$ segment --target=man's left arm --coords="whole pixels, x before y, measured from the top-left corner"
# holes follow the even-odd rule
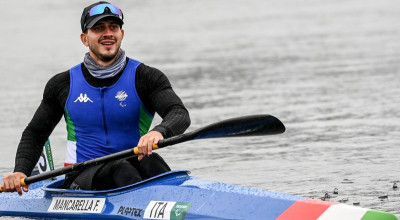
[[[190,117],[188,112],[183,103],[176,93],[173,90],[168,78],[159,70],[141,64],[138,68],[142,68],[137,72],[136,81],[136,86],[139,96],[144,104],[146,109],[153,114],[156,112],[162,117],[162,122],[145,135],[140,138],[138,145],[140,153],[141,151],[145,156],[151,154],[153,143],[157,144],[159,140],[181,134],[190,126]],[[139,155],[139,159],[143,158]]]

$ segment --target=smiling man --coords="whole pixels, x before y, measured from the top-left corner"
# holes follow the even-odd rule
[[[121,48],[121,44],[124,37],[123,23],[123,13],[118,7],[107,2],[102,1],[84,8],[81,19],[81,27],[82,31],[80,38],[83,44],[88,47],[89,51],[85,56],[83,62],[73,67],[69,70],[58,74],[49,80],[44,90],[43,99],[31,121],[24,131],[17,152],[14,171],[2,179],[1,187],[6,191],[17,191],[21,196],[23,191],[28,192],[28,185],[21,188],[20,180],[30,174],[41,154],[43,145],[63,115],[67,125],[68,138],[65,166],[100,157],[138,146],[140,155],[134,158],[114,161],[86,169],[66,176],[64,187],[68,188],[101,190],[125,186],[170,170],[165,161],[157,154],[152,152],[152,145],[163,139],[183,133],[190,124],[189,114],[181,100],[173,90],[169,81],[163,73],[136,60],[127,57]],[[156,112],[164,119],[149,132],[153,117]]]

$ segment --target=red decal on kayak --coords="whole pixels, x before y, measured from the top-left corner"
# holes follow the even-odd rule
[[[306,200],[297,201],[293,204],[275,220],[295,220],[299,219],[304,220],[315,220],[319,217],[332,205],[336,204],[337,203],[323,201],[319,200],[310,199],[306,199]]]

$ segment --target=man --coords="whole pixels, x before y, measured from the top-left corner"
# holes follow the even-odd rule
[[[8,175],[2,179],[1,187],[7,192],[16,191],[22,196],[22,191],[28,192],[28,186],[21,188],[20,179],[29,175],[40,157],[43,145],[63,115],[66,121],[68,134],[67,153],[65,165],[85,161],[131,148],[137,145],[141,154],[137,157],[132,159],[115,161],[89,168],[77,173],[67,174],[64,186],[68,188],[83,189],[106,189],[124,186],[159,174],[171,170],[160,156],[152,152],[152,145],[163,139],[183,133],[190,124],[189,114],[179,97],[174,93],[166,76],[160,71],[137,61],[126,57],[125,51],[120,48],[124,36],[123,23],[123,12],[117,7],[107,2],[101,1],[85,8],[82,14],[81,21],[82,33],[80,37],[83,44],[89,48],[83,62],[67,71],[56,75],[48,81],[44,91],[43,99],[34,116],[24,131],[16,155],[14,173]],[[164,119],[161,123],[148,132],[155,111]]]

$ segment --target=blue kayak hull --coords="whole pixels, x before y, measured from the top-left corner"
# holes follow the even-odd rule
[[[135,184],[113,190],[101,191],[68,190],[56,188],[63,183],[63,178],[39,182],[31,185],[29,192],[20,197],[17,193],[0,193],[0,216],[15,216],[41,218],[81,219],[254,219],[277,220],[311,220],[315,219],[368,220],[393,220],[397,219],[393,214],[351,206],[316,200],[274,192],[204,180],[188,175],[188,171],[177,171],[169,172]]]

